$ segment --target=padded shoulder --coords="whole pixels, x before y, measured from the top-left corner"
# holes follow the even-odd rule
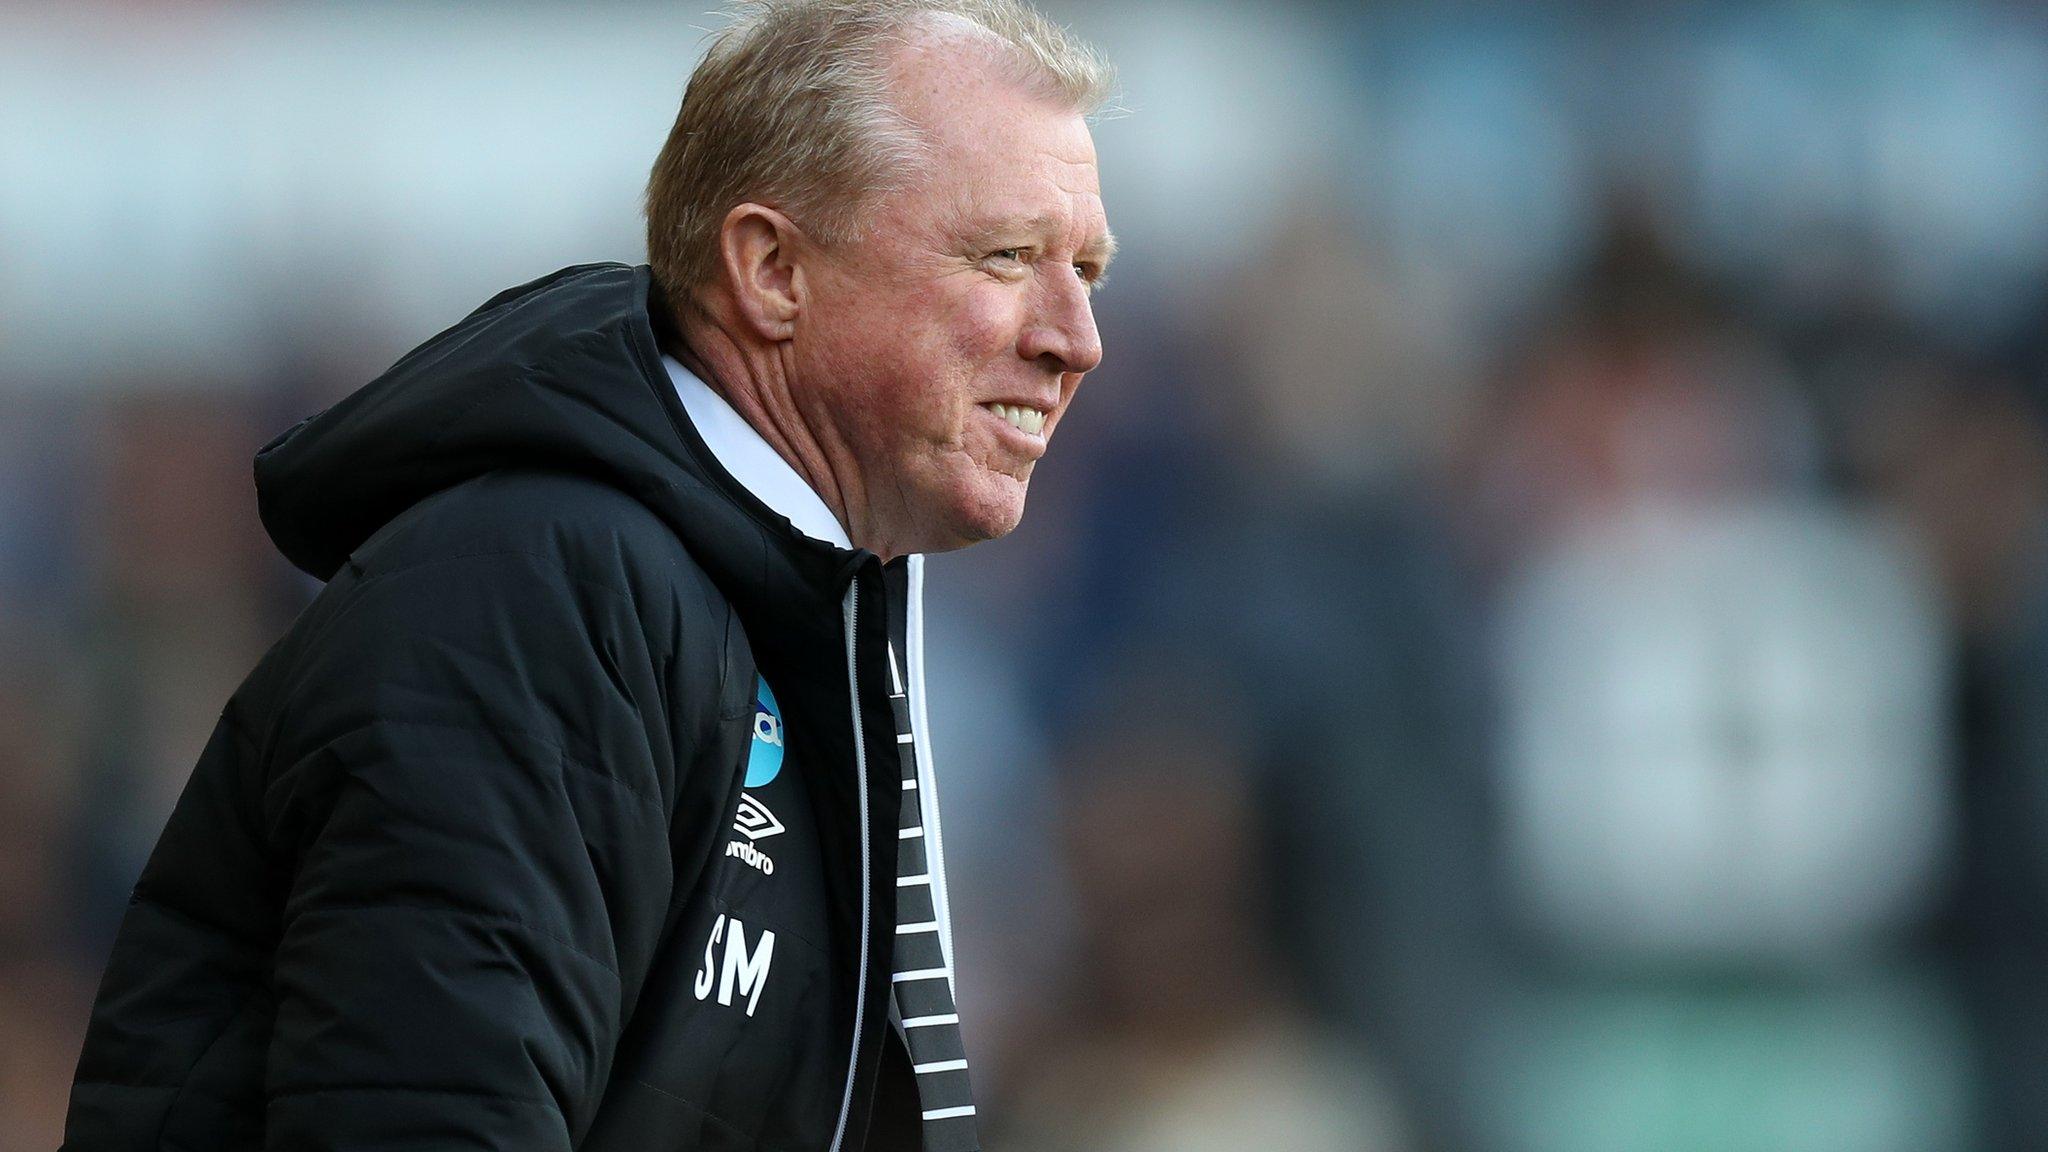
[[[431,496],[390,521],[351,555],[350,564],[360,577],[389,572],[420,562],[488,552],[522,552],[567,562],[577,569],[614,569],[688,559],[683,544],[649,507],[616,487],[590,477],[559,471],[503,470],[485,474]]]
[[[437,493],[391,521],[352,554],[342,575],[361,581],[387,576],[421,564],[490,554],[523,554],[556,568],[576,581],[604,586],[632,601],[656,646],[666,649],[659,636],[686,626],[686,620],[669,619],[675,611],[696,619],[698,637],[723,633],[732,613],[729,604],[674,531],[650,507],[617,487],[588,476],[562,471],[500,470]]]

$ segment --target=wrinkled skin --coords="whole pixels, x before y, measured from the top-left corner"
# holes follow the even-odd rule
[[[907,187],[869,204],[858,236],[828,246],[810,241],[797,223],[764,209],[751,221],[742,205],[727,222],[728,319],[739,327],[742,374],[714,362],[724,393],[825,499],[855,542],[887,558],[911,552],[943,551],[1007,534],[1021,519],[1030,475],[1081,382],[1103,355],[1089,299],[1113,252],[1100,193],[1094,144],[1082,115],[1011,79],[972,36],[935,32],[911,41],[891,63],[896,106],[926,135],[930,162]],[[1025,405],[1047,413],[1041,435],[1021,431],[984,404]],[[759,236],[786,223],[772,241]]]

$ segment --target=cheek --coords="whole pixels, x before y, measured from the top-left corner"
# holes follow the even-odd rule
[[[987,291],[973,295],[959,314],[956,333],[962,357],[979,362],[1002,362],[1017,355],[1025,314],[1025,298],[1021,291],[1005,285],[989,285]]]
[[[817,373],[816,379],[837,390],[852,390],[867,386],[887,371],[897,339],[886,308],[864,307],[863,303],[850,301],[835,307],[818,309],[821,316],[829,318],[812,331],[811,346],[803,368],[807,374]]]
[[[1000,296],[975,292],[964,299],[944,300],[945,308],[926,313],[930,320],[903,331],[901,374],[895,382],[903,409],[922,414],[917,423],[932,433],[958,435],[980,402],[1006,392],[999,371],[1014,355],[1018,337],[1015,310]]]
[[[1021,293],[1001,284],[984,284],[962,290],[942,285],[883,298],[882,292],[847,300],[828,329],[820,330],[802,373],[835,394],[840,426],[868,451],[889,455],[937,444],[955,447],[979,437],[972,418],[979,401],[1006,392],[1000,371],[1016,356],[1023,315]]]

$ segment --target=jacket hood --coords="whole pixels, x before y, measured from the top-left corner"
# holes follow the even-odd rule
[[[301,569],[325,581],[379,528],[427,496],[493,470],[516,467],[561,470],[593,476],[633,495],[664,520],[720,586],[788,595],[791,581],[832,597],[866,552],[846,551],[803,535],[726,473],[692,426],[662,363],[653,318],[666,314],[648,268],[599,264],[573,267],[500,294],[339,403],[293,426],[257,452],[255,470],[260,517],[280,552]]]

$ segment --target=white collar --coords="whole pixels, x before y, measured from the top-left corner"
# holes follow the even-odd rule
[[[663,362],[688,416],[715,457],[731,476],[772,510],[786,518],[803,534],[847,550],[853,548],[845,531],[827,505],[784,458],[715,390],[671,356],[663,355]]]

